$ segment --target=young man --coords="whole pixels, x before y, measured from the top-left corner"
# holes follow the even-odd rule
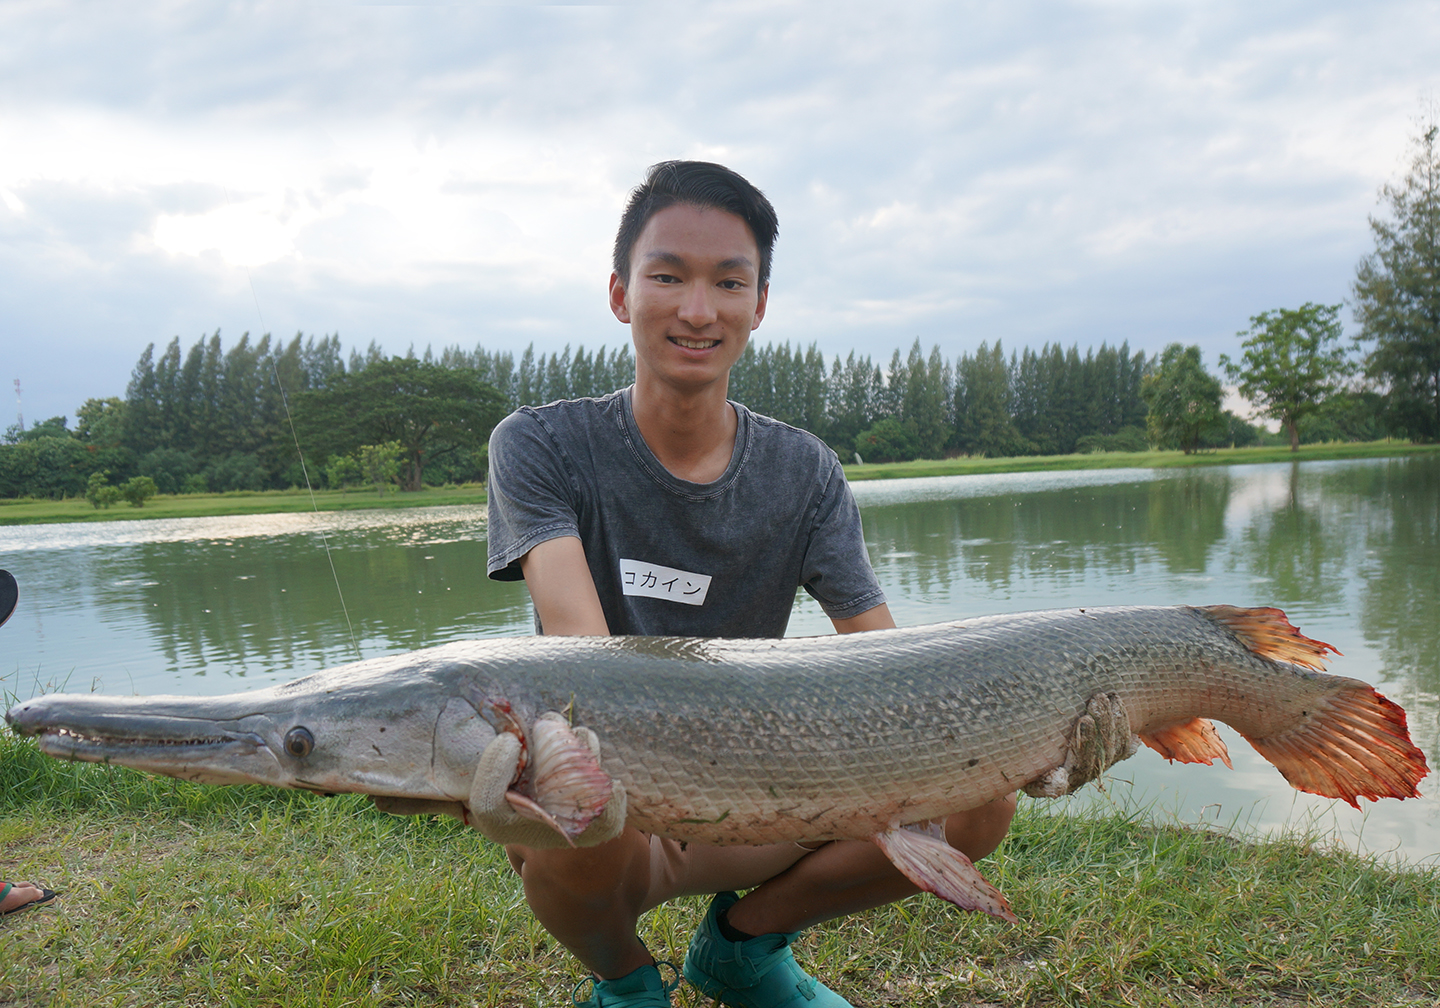
[[[541,633],[571,635],[644,634],[744,637],[783,637],[797,585],[816,597],[840,634],[895,626],[866,556],[856,507],[835,454],[812,436],[727,401],[728,375],[765,315],[776,217],[765,196],[733,171],[701,161],[655,164],[631,198],[617,234],[609,301],[616,318],[631,328],[637,366],[634,386],[609,396],[521,409],[497,426],[490,444],[489,576],[527,581]],[[855,841],[742,848],[684,845],[626,828],[613,839],[591,847],[544,849],[513,843],[506,847],[538,920],[594,974],[587,1004],[601,1008],[665,1008],[678,979],[666,980],[635,933],[639,914],[676,896],[718,893],[685,958],[684,976],[704,992],[738,1008],[840,1008],[848,1003],[799,969],[788,949],[797,932],[823,920],[890,902],[918,891],[873,844]],[[949,818],[948,840],[975,861],[995,850],[1010,822],[1013,798]]]

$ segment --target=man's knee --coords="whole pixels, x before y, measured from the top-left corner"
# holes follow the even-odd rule
[[[970,810],[949,816],[945,824],[946,838],[950,845],[962,851],[972,861],[977,861],[995,851],[1008,831],[1017,807],[1017,795],[1013,793]]]

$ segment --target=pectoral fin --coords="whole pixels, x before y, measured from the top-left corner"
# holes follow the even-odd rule
[[[903,827],[889,829],[870,838],[902,873],[917,886],[966,910],[981,911],[1014,923],[1019,923],[1004,896],[981,875],[967,856],[924,828]]]

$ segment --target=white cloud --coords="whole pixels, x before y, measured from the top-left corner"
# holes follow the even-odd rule
[[[1284,304],[1341,299],[1367,238],[1376,187],[1397,170],[1420,94],[1436,87],[1440,28],[1423,3],[1352,6],[1295,2],[1271,5],[949,4],[573,8],[151,5],[144,10],[11,4],[0,16],[0,367],[25,378],[39,416],[71,411],[85,396],[117,394],[144,343],[214,331],[335,332],[351,343],[539,345],[618,343],[625,335],[603,308],[609,244],[620,205],[648,162],[679,155],[725,161],[752,177],[775,200],[782,219],[771,310],[760,335],[885,357],[917,336],[951,354],[1000,337],[1009,345],[1200,342],[1212,360],[1254,312]]]

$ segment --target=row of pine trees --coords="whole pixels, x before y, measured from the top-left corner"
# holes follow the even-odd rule
[[[848,462],[857,455],[870,462],[962,455],[1062,454],[1097,447],[1142,447],[1146,409],[1140,395],[1141,378],[1151,362],[1125,345],[1081,351],[1053,345],[1006,354],[998,341],[950,360],[936,348],[925,354],[917,340],[905,356],[897,349],[886,365],[853,353],[827,356],[816,345],[752,344],[732,372],[730,396],[755,410],[819,435]],[[148,474],[162,491],[257,489],[304,484],[292,421],[295,399],[386,359],[377,344],[344,355],[338,336],[240,339],[226,349],[217,331],[182,350],[178,337],[158,353],[149,345],[133,370],[125,398],[90,399],[78,410],[73,430],[59,417],[34,426],[18,445],[0,446],[0,496],[58,496],[82,493],[89,474],[100,469],[116,480]],[[611,392],[632,382],[635,362],[628,346],[590,350],[579,346],[548,354],[448,347],[436,354],[427,347],[420,359],[445,368],[466,369],[498,391],[510,407]],[[483,480],[484,453],[475,453],[427,471],[427,482]],[[309,459],[312,483],[323,460]]]

